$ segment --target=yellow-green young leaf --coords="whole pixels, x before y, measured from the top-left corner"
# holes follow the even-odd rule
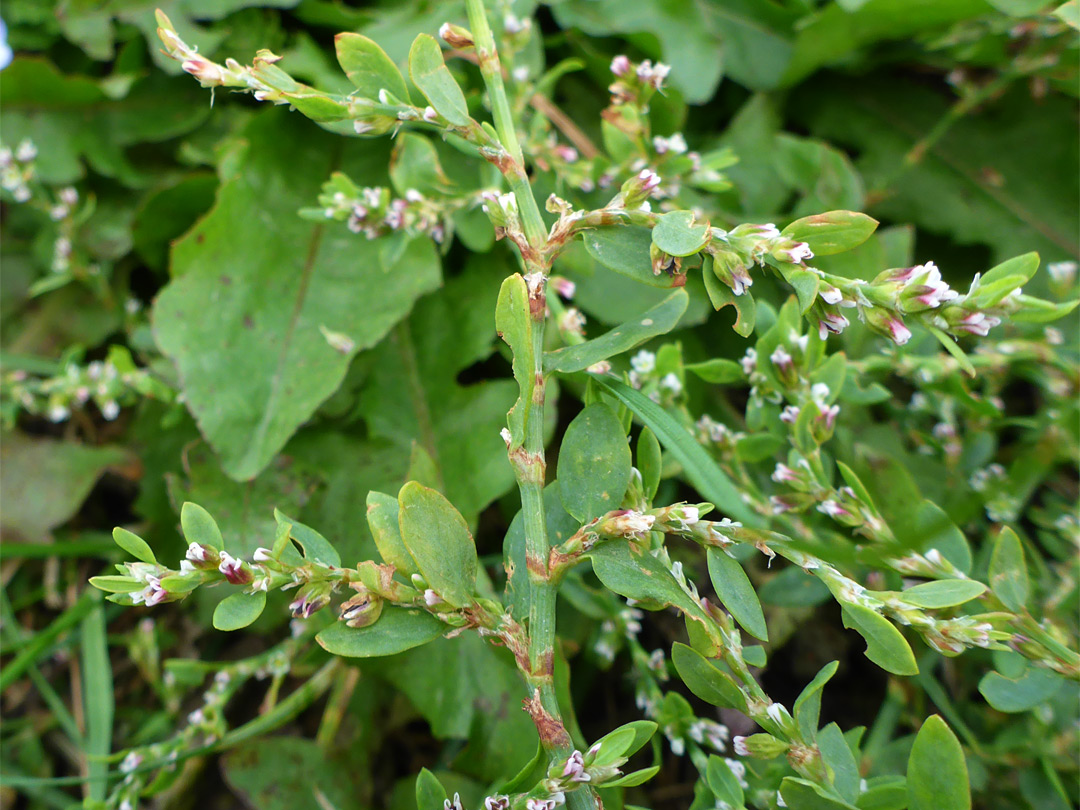
[[[545,371],[568,373],[584,370],[595,363],[634,348],[652,337],[665,334],[673,329],[685,312],[689,302],[689,296],[684,289],[678,289],[658,304],[639,316],[612,329],[600,337],[575,346],[570,346],[545,354],[544,361]]]
[[[708,244],[711,234],[708,222],[696,223],[692,211],[681,210],[670,212],[661,216],[653,229],[652,241],[659,249],[672,256],[685,257],[695,254]]]
[[[735,296],[731,288],[719,280],[712,271],[712,260],[707,257],[703,262],[703,276],[707,294],[713,307],[716,312],[726,306],[733,306],[737,313],[735,322],[732,327],[735,332],[744,338],[753,333],[756,319],[756,302],[748,291],[739,296]]]
[[[950,579],[924,583],[905,590],[901,594],[901,598],[908,603],[924,608],[935,609],[959,605],[978,597],[988,589],[984,584],[975,580],[965,579]]]
[[[471,122],[465,97],[460,87],[445,65],[441,49],[437,41],[429,35],[420,33],[414,41],[409,54],[409,72],[413,82],[420,90],[434,109],[454,126],[467,127]]]
[[[1018,286],[1027,282],[1034,274],[1038,268],[1040,261],[1039,254],[1035,252],[1029,252],[1002,262],[981,275],[979,289],[993,284],[1001,279],[1013,276],[1019,276],[1020,278]]]
[[[990,562],[989,571],[990,586],[996,596],[1012,611],[1020,611],[1026,603],[1029,595],[1029,580],[1022,545],[1016,533],[1009,527],[1004,527],[1000,532],[995,542]]]
[[[856,630],[867,642],[866,657],[887,671],[899,675],[916,675],[919,670],[912,651],[902,634],[885,618],[871,609],[858,605],[845,603],[841,605],[844,626]]]
[[[225,546],[220,530],[215,520],[203,507],[191,502],[185,502],[181,509],[181,525],[185,539],[190,543],[198,543],[222,550]]]
[[[738,362],[722,358],[715,358],[703,362],[684,365],[685,370],[693,373],[704,381],[711,383],[724,384],[744,381],[746,376]]]
[[[157,563],[156,557],[150,547],[144,540],[133,533],[120,527],[116,527],[113,531],[113,538],[117,545],[142,562],[153,564]]]
[[[604,782],[604,788],[617,786],[630,787],[642,784],[653,777],[660,770],[660,766],[651,766],[651,767],[632,772],[611,781]]]
[[[439,596],[454,607],[465,607],[473,601],[478,564],[474,542],[464,519],[457,510],[441,493],[415,482],[407,482],[399,492],[399,525],[402,539],[422,576]]]
[[[449,628],[431,614],[416,608],[406,608],[386,605],[377,621],[370,625],[360,628],[350,628],[343,622],[336,622],[318,634],[315,640],[330,654],[346,657],[378,657],[392,655],[427,643],[437,638]]]
[[[696,696],[713,705],[723,708],[732,708],[746,712],[746,702],[742,692],[731,677],[719,669],[696,650],[687,645],[677,642],[672,647],[672,660],[680,677],[686,685]]]
[[[865,242],[877,228],[878,222],[865,214],[851,211],[838,210],[810,216],[796,220],[783,229],[782,235],[798,241],[806,242],[816,255],[828,255],[847,251]]]
[[[636,447],[636,457],[637,467],[642,477],[642,492],[650,503],[655,496],[661,479],[662,469],[662,453],[660,445],[654,433],[647,426],[642,428]]]
[[[1080,30],[1080,0],[1069,0],[1055,9],[1054,8],[1053,14],[1070,26],[1075,29]]]
[[[907,778],[909,810],[971,810],[971,801],[967,768],[960,742],[939,715],[932,715],[924,723],[917,735],[909,756]]]
[[[563,504],[568,512],[583,523],[620,507],[631,477],[631,455],[625,432],[617,416],[608,406],[602,403],[594,403],[581,411],[566,430],[558,457],[558,477]]]
[[[535,351],[532,338],[533,321],[530,315],[530,306],[527,284],[519,273],[506,278],[501,286],[496,309],[496,331],[511,349],[513,358],[512,370],[519,387],[519,396],[506,418],[511,435],[510,450],[516,449],[524,443],[528,407],[535,384]]]
[[[102,591],[109,593],[133,593],[145,589],[146,583],[125,576],[107,575],[102,576],[97,576],[89,578],[89,583],[94,587]]]
[[[367,497],[367,521],[377,547],[385,563],[392,565],[407,577],[419,572],[401,537],[398,516],[399,509],[397,498],[380,492],[370,491]]]
[[[741,564],[720,549],[709,548],[707,552],[709,574],[718,598],[723,605],[749,634],[763,641],[768,641],[768,632],[759,599]]]
[[[262,591],[256,591],[252,594],[242,593],[232,594],[219,603],[215,609],[213,616],[213,626],[217,629],[223,631],[233,631],[246,627],[255,621],[262,613],[266,604],[266,593]]]
[[[350,80],[358,90],[361,97],[377,101],[380,90],[385,89],[399,100],[407,103],[409,99],[408,89],[401,72],[381,47],[371,39],[357,33],[340,33],[335,36],[335,49],[339,63]]]
[[[803,737],[809,740],[813,740],[817,734],[823,688],[836,672],[838,668],[838,661],[832,661],[821,669],[810,683],[805,687],[796,700],[793,709],[793,715]]]

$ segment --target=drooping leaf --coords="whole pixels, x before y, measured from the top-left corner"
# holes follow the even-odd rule
[[[723,550],[711,548],[707,550],[709,575],[719,600],[745,630],[753,636],[763,641],[768,641],[768,633],[760,602],[751,582],[739,561],[729,556]]]
[[[865,654],[869,659],[887,671],[899,675],[916,675],[919,670],[911,649],[901,633],[885,618],[871,609],[858,605],[845,603],[841,605],[844,625],[857,631],[867,643]]]
[[[631,455],[625,432],[614,412],[602,403],[595,403],[582,410],[566,430],[560,450],[558,462],[558,476],[562,501],[567,511],[583,523],[620,507],[631,476]]]
[[[336,622],[318,634],[315,639],[328,653],[347,657],[376,657],[392,655],[428,643],[441,635],[449,628],[430,614],[420,609],[386,606],[377,621],[370,625],[360,628],[350,628],[343,622]]]
[[[569,346],[544,354],[544,371],[567,373],[580,371],[600,361],[632,349],[655,336],[665,334],[674,328],[686,310],[689,299],[685,289],[678,289],[640,317],[616,327],[599,337],[574,346]]]
[[[909,810],[971,810],[971,801],[967,767],[960,743],[941,717],[935,714],[930,716],[923,724],[917,735],[909,757],[907,776]]]
[[[416,564],[417,568],[431,587],[447,602],[455,607],[466,607],[473,599],[478,565],[475,546],[467,525],[461,515],[441,493],[414,482],[409,482],[403,486],[399,494],[399,523],[402,540]]]
[[[249,147],[219,191],[214,210],[173,248],[173,279],[156,300],[152,321],[160,347],[177,365],[186,401],[202,432],[220,456],[223,469],[236,480],[249,480],[264,468],[289,437],[341,383],[353,353],[378,341],[410,308],[415,298],[439,284],[439,265],[434,246],[422,237],[410,242],[398,262],[383,268],[377,242],[357,238],[345,229],[310,223],[296,216],[295,211],[318,197],[319,185],[344,147],[348,156],[345,168],[377,177],[386,158],[368,144],[361,151],[312,130],[306,123],[270,110],[257,117],[246,132]],[[348,336],[352,348],[343,353],[328,343],[320,327]],[[274,223],[270,229],[252,211]]]
[[[262,591],[256,591],[252,594],[240,593],[232,594],[220,602],[215,609],[213,617],[213,624],[216,629],[223,631],[233,631],[246,627],[255,621],[264,610],[266,602],[266,593]]]
[[[730,675],[720,670],[696,650],[677,641],[672,647],[672,660],[681,679],[695,695],[709,703],[724,708],[733,708],[741,711],[745,710],[746,704],[745,698]]]

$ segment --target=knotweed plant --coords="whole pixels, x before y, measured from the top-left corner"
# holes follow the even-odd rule
[[[467,443],[503,442],[521,503],[499,562],[477,556],[473,523],[419,446],[407,482],[395,493],[369,492],[349,520],[367,521],[379,558],[345,559],[333,539],[278,510],[274,530],[250,555],[196,502],[182,504],[183,559],[164,559],[131,530],[116,528],[114,541],[135,559],[89,581],[117,604],[152,610],[215,587],[229,592],[212,613],[217,631],[248,628],[271,606],[287,604],[295,633],[264,652],[218,665],[196,660],[168,662],[162,697],[178,717],[182,694],[210,683],[171,736],[112,754],[108,792],[85,807],[133,810],[185,784],[183,762],[251,738],[330,694],[320,740],[332,742],[358,676],[350,661],[388,657],[445,639],[464,645],[470,636],[513,657],[536,753],[470,801],[425,768],[414,785],[418,810],[581,810],[641,801],[667,750],[697,769],[692,808],[872,808],[964,810],[993,769],[1037,770],[1049,796],[1072,795],[1059,779],[1075,749],[1077,539],[1073,480],[1028,515],[1025,499],[1052,466],[1077,455],[1076,363],[1056,329],[1006,331],[1059,319],[1076,306],[1024,294],[1040,263],[1034,252],[1003,262],[954,289],[929,255],[904,268],[836,260],[874,237],[877,221],[853,210],[821,211],[783,223],[727,221],[713,203],[735,158],[728,149],[698,152],[681,132],[653,133],[649,117],[672,77],[668,64],[619,56],[611,62],[602,151],[559,125],[522,56],[539,35],[530,21],[507,13],[493,31],[482,0],[467,0],[468,27],[449,23],[412,41],[406,77],[378,43],[355,32],[336,36],[337,59],[354,90],[327,93],[294,79],[280,55],[260,49],[250,65],[206,58],[159,11],[157,33],[167,53],[224,107],[233,91],[295,111],[342,138],[393,139],[390,187],[336,169],[300,216],[365,252],[350,273],[386,276],[363,303],[378,319],[401,285],[399,258],[415,250],[448,250],[455,238],[480,253],[491,236],[512,245],[517,267],[491,296],[494,318],[463,295],[454,318],[489,318],[503,343],[518,393],[500,435],[467,436]],[[820,722],[822,702],[839,662],[828,663],[786,703],[771,696],[761,673],[773,642],[792,633],[761,602],[808,608],[831,600],[838,625],[863,639],[867,659],[890,676],[896,691],[869,734]],[[107,421],[142,396],[173,403],[175,390],[117,350],[105,363],[74,358],[56,373],[5,377],[4,419],[26,411],[60,423],[91,400]],[[32,144],[0,152],[4,186],[20,205],[37,205],[58,227],[51,287],[91,277],[65,229],[81,215],[76,191],[35,187]],[[570,687],[578,661],[593,660],[601,673],[622,654],[629,658],[639,719],[586,739],[577,724]],[[649,308],[604,332],[576,306],[575,270],[584,258],[664,295]],[[990,706],[980,728],[968,728],[935,672],[966,655],[983,667],[976,697]],[[691,346],[663,337],[681,325],[728,307],[741,347],[735,353]],[[1015,373],[1037,381],[1049,401],[1030,419],[1007,417],[1004,386]],[[226,709],[255,676],[272,679],[263,718],[231,729]],[[1038,706],[1026,755],[995,738],[1002,716]],[[583,402],[548,465],[554,394],[561,388]],[[1006,424],[1041,461],[995,460],[992,435]],[[348,358],[359,348],[354,336],[299,317],[293,322]],[[467,94],[445,61],[449,54],[480,72],[484,94]],[[899,747],[889,746],[907,700],[915,700],[917,734]],[[670,644],[650,650],[649,617],[683,622]],[[866,448],[856,440],[886,413],[894,444]],[[160,669],[149,631],[130,648],[139,665]],[[854,361],[836,347],[837,336],[856,332],[870,349]],[[210,434],[214,417],[197,391],[188,404]],[[1051,269],[1062,301],[1075,289],[1068,267]],[[566,605],[595,621],[590,631],[562,624]],[[266,461],[233,459],[230,474],[251,477]],[[915,444],[913,467],[892,456],[902,440]],[[290,672],[306,681],[279,702],[278,691]],[[185,338],[158,325],[163,345]],[[445,165],[448,145],[465,168]],[[914,469],[936,478],[930,494]],[[758,290],[781,291],[775,307]],[[949,515],[966,514],[966,536]],[[1044,559],[1035,541],[1058,552]]]

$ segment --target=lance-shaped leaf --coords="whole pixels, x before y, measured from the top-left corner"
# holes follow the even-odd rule
[[[409,70],[412,81],[418,87],[434,109],[454,126],[467,127],[471,122],[464,94],[445,64],[440,46],[434,38],[426,34],[421,34],[414,40],[409,56]]]
[[[732,482],[696,440],[663,409],[638,391],[608,377],[593,375],[592,379],[624,404],[647,426],[655,433],[662,446],[682,464],[687,478],[706,500],[714,504],[724,513],[750,526],[760,526],[760,518],[746,506]]]
[[[986,584],[968,579],[949,579],[923,583],[903,591],[899,596],[906,602],[923,608],[936,609],[959,605],[978,597],[987,590]]]
[[[361,97],[373,100],[378,99],[380,90],[384,89],[400,100],[407,103],[409,99],[408,88],[399,69],[380,46],[372,40],[362,35],[351,33],[338,33],[335,37],[335,47],[339,63],[351,82],[355,85]]]
[[[473,601],[478,564],[474,542],[467,525],[461,515],[441,493],[413,481],[404,485],[399,493],[399,522],[402,540],[421,574],[442,599],[455,607],[465,607]]]
[[[152,317],[161,350],[176,363],[185,399],[201,430],[221,458],[222,467],[233,479],[248,480],[262,470],[299,426],[339,386],[354,353],[377,342],[411,308],[414,299],[439,283],[439,262],[433,245],[424,238],[414,239],[391,266],[382,266],[379,242],[361,239],[343,228],[309,222],[296,217],[296,210],[318,196],[320,180],[329,174],[342,148],[349,158],[344,168],[352,174],[379,177],[386,155],[366,144],[360,151],[273,110],[259,116],[245,132],[249,146],[220,190],[214,210],[173,248],[173,279],[158,297]],[[320,327],[346,335],[351,343],[346,350],[329,344]]]
[[[730,675],[722,671],[692,647],[676,642],[672,647],[672,660],[681,679],[695,695],[709,703],[724,708],[734,708],[744,712],[747,702],[742,692]]]
[[[396,654],[432,641],[449,628],[428,612],[418,609],[386,605],[377,621],[367,627],[351,628],[339,620],[316,635],[316,641],[331,654],[347,657],[376,657]]]
[[[600,337],[575,346],[570,346],[545,354],[544,363],[545,371],[567,373],[580,371],[600,361],[632,349],[651,338],[671,331],[685,312],[690,298],[684,289],[678,289],[639,317],[615,327]]]
[[[526,419],[536,380],[536,363],[533,339],[533,321],[530,314],[530,301],[526,282],[519,273],[506,278],[501,287],[496,308],[496,331],[511,349],[513,374],[519,386],[519,397],[508,414],[507,421],[511,436],[510,449],[516,449],[525,442]]]
[[[631,477],[631,455],[625,432],[613,410],[603,403],[594,403],[581,411],[566,430],[558,457],[558,477],[563,504],[568,512],[583,523],[620,507]]]
[[[822,692],[826,684],[836,672],[839,665],[839,661],[832,661],[821,669],[814,678],[803,690],[795,701],[793,709],[793,715],[803,737],[812,741],[817,735],[821,704]]]
[[[994,544],[989,570],[990,585],[995,595],[1012,611],[1019,611],[1023,609],[1029,594],[1029,580],[1022,545],[1016,533],[1009,527],[1004,527],[1000,532]]]
[[[719,600],[745,630],[753,636],[764,641],[768,640],[767,628],[759,599],[741,564],[722,550],[711,548],[707,551],[709,575]]]
[[[808,244],[815,255],[828,255],[847,251],[863,243],[873,234],[878,224],[877,220],[858,212],[840,210],[813,215],[796,220],[783,229],[782,235]]]

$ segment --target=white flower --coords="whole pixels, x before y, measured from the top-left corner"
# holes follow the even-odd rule
[[[770,359],[773,364],[779,368],[783,369],[791,365],[793,359],[783,346],[778,346],[774,352],[770,355]]]
[[[640,374],[647,374],[654,371],[656,358],[655,354],[646,350],[641,350],[636,355],[631,358],[631,365],[634,370]]]
[[[670,372],[661,379],[659,383],[660,387],[668,390],[677,395],[681,392],[683,387],[682,383],[678,377],[674,372]]]
[[[843,294],[839,289],[830,285],[823,285],[819,292],[820,297],[828,304],[833,305],[839,304],[843,299]]]
[[[831,393],[829,386],[825,383],[816,383],[811,386],[810,395],[813,401],[820,406],[826,402]]]
[[[452,801],[449,799],[444,799],[444,810],[462,810],[462,806],[459,795],[456,791]]]
[[[790,424],[794,424],[796,421],[800,412],[800,408],[792,405],[787,405],[780,414],[780,420],[785,423]]]
[[[101,415],[108,421],[112,421],[116,419],[120,411],[120,407],[116,401],[111,399],[104,402],[100,407]]]
[[[749,752],[745,743],[745,736],[735,736],[732,741],[734,752],[739,756],[749,756]]]
[[[15,157],[17,161],[25,163],[31,161],[37,156],[38,152],[37,148],[31,140],[27,139],[23,139],[18,145],[15,152]]]
[[[773,722],[779,725],[783,724],[785,714],[786,714],[784,707],[781,704],[773,702],[766,708],[766,713]]]
[[[749,348],[739,362],[742,368],[744,374],[748,376],[752,374],[756,368],[757,360],[757,354],[755,349]]]
[[[613,58],[610,66],[610,70],[615,76],[620,77],[624,76],[630,72],[632,66],[629,58],[625,55],[618,55]]]
[[[274,559],[272,551],[264,547],[258,547],[253,554],[254,561],[259,562],[265,562]]]

